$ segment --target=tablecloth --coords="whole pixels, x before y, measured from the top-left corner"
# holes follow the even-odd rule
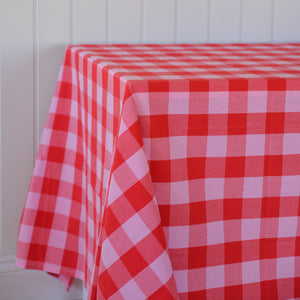
[[[67,47],[48,117],[41,139],[27,198],[20,223],[16,262],[19,267],[46,271],[58,277],[69,287],[74,277],[84,280],[91,299],[294,299],[300,295],[300,44],[205,44],[175,45],[76,45]]]

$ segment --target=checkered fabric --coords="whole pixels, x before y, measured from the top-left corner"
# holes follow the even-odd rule
[[[89,291],[89,299],[294,299],[300,296],[300,44],[234,44],[220,45],[209,44],[205,45],[90,45],[68,46],[40,145],[27,199],[20,224],[16,262],[19,267],[43,270],[56,275],[69,287],[73,277],[83,279]]]

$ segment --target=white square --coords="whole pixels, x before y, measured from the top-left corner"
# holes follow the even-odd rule
[[[224,287],[225,283],[224,277],[225,278],[224,266],[222,264],[221,266],[207,267],[206,270],[206,287],[207,289],[214,288]]]
[[[143,148],[140,148],[139,150],[128,159],[126,161],[127,164],[130,168],[136,177],[136,178],[140,180],[141,179],[149,172],[149,167]]]
[[[154,271],[155,275],[159,278],[162,283],[163,284],[164,284],[168,281],[169,281],[173,273],[173,269],[171,264],[169,256],[165,250],[161,255],[161,256],[157,258],[154,262],[150,264],[151,269]]]
[[[263,193],[263,177],[245,177],[244,180],[243,193],[243,197],[248,198],[261,198]]]
[[[226,156],[227,146],[227,136],[208,136],[207,139],[207,157],[224,157]]]
[[[38,208],[41,194],[39,193],[37,193],[29,191],[27,197],[26,208],[31,208],[29,209],[37,210]]]
[[[187,156],[187,136],[170,136],[168,140],[169,140],[170,146],[170,156],[171,160],[173,159],[177,159],[186,158]]]
[[[187,181],[181,181],[177,182],[171,182],[170,185],[171,185],[170,192],[170,203],[171,205],[176,204],[185,204],[189,203],[189,182]]]
[[[75,168],[74,167],[70,165],[64,164],[62,167],[61,175],[60,180],[63,181],[70,183],[73,183],[74,181]]]
[[[48,244],[49,246],[61,249],[63,249],[65,248],[66,238],[67,235],[65,231],[55,230],[56,229],[51,229],[48,241]]]
[[[264,155],[265,147],[265,135],[263,134],[255,134],[251,135],[246,135],[246,156],[257,156]]]
[[[69,216],[70,215],[71,203],[72,200],[68,198],[61,197],[57,197],[56,201],[55,212],[57,214],[61,214],[67,216]]]
[[[77,137],[78,139],[77,135],[69,131],[67,137],[66,145],[66,149],[75,151],[76,153],[77,147]]]
[[[179,271],[174,271],[174,275],[177,288],[178,292],[181,293],[187,293],[189,291],[188,286],[188,272],[185,270],[181,270]]]
[[[113,134],[111,132],[107,131],[106,132],[106,144],[105,142],[106,150],[109,151],[111,154],[113,151]]]
[[[134,96],[135,103],[136,107],[137,113],[139,116],[149,116],[150,114],[150,109],[149,94],[147,93],[135,93]]]
[[[282,176],[281,189],[281,196],[292,196],[299,197],[300,191],[300,175],[297,175],[293,176]]]
[[[189,226],[169,226],[169,246],[168,244],[169,249],[173,249],[188,248],[189,246]]]
[[[21,224],[20,228],[19,237],[19,241],[26,243],[30,243],[32,239],[33,226],[29,226],[24,224]]]
[[[261,220],[259,219],[242,219],[241,222],[242,222],[241,227],[242,225],[241,232],[241,240],[255,240],[260,238],[260,234]]]
[[[108,238],[104,240],[103,244],[102,242],[101,253],[101,259],[106,269],[107,269],[116,261],[120,258],[119,256],[112,245],[111,244]]]
[[[278,237],[294,237],[297,235],[298,221],[298,217],[280,217],[279,220]]]
[[[122,227],[132,242],[133,244],[137,244],[139,242],[149,234],[150,234],[150,231],[141,218],[136,214],[133,216],[123,224],[122,223]]]
[[[107,95],[107,103],[106,108],[107,112],[109,112],[112,116],[114,112],[114,110],[113,112],[114,106],[114,98],[113,94],[112,94],[108,92]]]
[[[225,179],[223,178],[205,178],[205,199],[208,200],[212,200],[223,199],[224,197],[224,183]]]
[[[207,245],[211,245],[224,243],[224,222],[222,221],[218,221],[220,222],[213,222],[207,223]]]
[[[38,159],[36,159],[35,165],[33,173],[33,176],[42,177],[44,177],[46,167],[47,163],[46,161]]]
[[[229,93],[225,91],[226,92],[209,92],[209,113],[215,113],[213,114],[220,113],[227,113],[228,111],[228,105]],[[213,77],[205,75],[205,77],[212,78],[214,78]]]
[[[298,133],[288,133],[283,135],[283,154],[299,154],[300,150],[300,134]]]
[[[169,93],[169,113],[172,114],[188,114],[189,112],[189,103],[188,99],[189,97],[189,93],[184,92],[172,93],[173,92]]]
[[[247,110],[249,113],[266,112],[267,106],[267,101],[268,97],[267,95],[267,91],[249,91],[248,94],[248,108]]]
[[[286,257],[282,258],[277,258],[277,269],[276,267],[277,273],[277,278],[294,278],[295,276],[295,258],[293,257]]]
[[[124,299],[138,299],[142,300],[147,299],[147,298],[141,290],[137,284],[133,278],[119,289],[119,292],[123,295]],[[112,296],[111,298],[113,299],[114,297]]]
[[[243,262],[242,265],[242,280],[243,284],[253,283],[258,282],[260,282],[260,263],[257,259],[256,261]]]

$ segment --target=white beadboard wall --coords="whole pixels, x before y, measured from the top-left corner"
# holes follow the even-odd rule
[[[1,141],[0,158],[0,278],[9,278],[5,270],[13,268],[12,258],[15,253],[18,224],[25,199],[34,162],[34,158],[46,117],[66,45],[80,43],[205,43],[300,42],[300,0],[50,0],[0,0],[0,39],[1,43],[0,62],[0,97],[1,101],[0,112],[0,137]],[[62,295],[60,299],[74,299],[82,297],[74,292],[71,297]],[[36,295],[29,294],[28,299],[38,299]],[[31,292],[22,290],[23,299],[25,294]],[[51,299],[59,299],[53,294]],[[16,299],[12,296],[8,299]],[[48,288],[47,293],[51,293]]]

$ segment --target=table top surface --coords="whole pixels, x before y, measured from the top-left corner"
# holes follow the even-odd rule
[[[220,79],[283,78],[300,78],[300,44],[215,44],[153,45],[149,45],[87,45],[69,46],[74,51],[79,52],[91,61],[99,62],[102,67],[106,67],[112,72],[119,75],[128,80],[161,80],[196,79]]]

